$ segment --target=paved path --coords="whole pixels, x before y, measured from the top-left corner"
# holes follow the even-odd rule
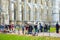
[[[47,36],[56,37],[60,37],[60,33],[56,34],[58,33],[47,33],[43,32],[45,33],[39,33],[38,36]]]
[[[56,37],[60,37],[60,33],[54,33],[42,32],[43,33],[38,33],[38,36],[47,36]],[[23,31],[20,31],[20,35],[23,35],[22,32]],[[13,34],[15,34],[14,32]],[[17,32],[16,34],[18,34]]]
[[[54,33],[42,32],[43,33],[38,33],[38,36],[47,36],[56,37],[60,37],[60,33],[56,34],[58,33]],[[18,32],[14,33],[6,33],[9,34],[18,34]],[[21,30],[19,35],[23,35]]]

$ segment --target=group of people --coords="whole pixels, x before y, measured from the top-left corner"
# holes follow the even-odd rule
[[[39,23],[32,24],[30,23],[26,23],[24,24],[20,27],[19,25],[18,29],[19,27],[18,32],[22,31],[22,34],[36,34],[42,32],[50,32],[50,29],[51,25],[50,24],[46,24],[42,25],[42,23],[37,24]],[[15,30],[17,26],[16,26],[13,24],[9,25],[3,25],[5,26],[1,25],[0,26],[0,31],[1,29],[1,28],[8,30],[8,29],[13,32],[14,30],[15,32]],[[57,21],[56,26],[56,33],[59,33],[59,27],[60,27]],[[22,29],[22,30],[19,29],[23,28]],[[5,28],[3,28],[3,27],[4,27]]]
[[[24,30],[27,30],[27,34],[34,34],[32,33],[36,34],[40,32],[48,32],[50,29],[50,25],[46,24],[43,26],[40,22],[38,26],[38,23],[34,24],[34,25],[26,23],[23,27],[22,25],[22,32],[24,35]]]
[[[0,25],[0,30],[1,32],[5,32],[14,31],[14,25],[12,24],[10,25]]]
[[[50,29],[51,25],[50,24],[46,24],[42,25],[42,22],[41,24],[40,22],[38,27],[38,23],[36,23],[33,25],[27,23],[22,27],[22,31],[24,35],[24,30],[26,29],[28,34],[34,34],[32,33],[36,34],[42,32],[50,32]],[[55,27],[53,25],[52,29],[54,27],[55,29],[56,27],[56,33],[59,33],[59,29],[60,27],[58,21],[55,26]]]

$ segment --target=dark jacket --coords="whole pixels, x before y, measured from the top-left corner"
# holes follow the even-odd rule
[[[59,29],[59,24],[57,22],[56,27],[56,29]]]

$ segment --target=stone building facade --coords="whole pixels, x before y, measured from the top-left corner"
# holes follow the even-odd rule
[[[0,0],[0,24],[21,24],[21,22],[27,21],[36,22],[36,21],[40,22],[44,22],[49,23],[47,22],[56,23],[57,21],[60,22],[60,15],[59,17],[60,13],[60,6],[59,8],[60,2],[59,4],[60,1],[58,0]]]

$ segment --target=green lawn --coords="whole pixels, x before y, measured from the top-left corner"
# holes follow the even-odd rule
[[[25,36],[20,35],[16,35],[8,34],[2,34],[1,32],[0,36],[0,40],[60,40],[60,38],[54,37],[42,37],[40,36],[41,37],[37,36],[29,36],[23,35]]]
[[[39,36],[30,36],[22,35],[18,35],[6,34],[0,33],[0,40],[60,40],[60,38],[54,37],[45,37],[41,36],[43,37]],[[55,32],[56,30],[56,28],[55,27],[51,27],[50,30],[50,32]]]
[[[56,32],[56,28],[55,27],[51,27],[50,30],[50,32]]]

